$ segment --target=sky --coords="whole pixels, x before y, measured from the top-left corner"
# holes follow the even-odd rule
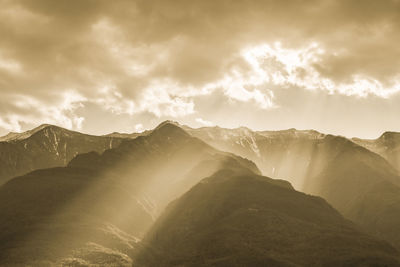
[[[45,122],[91,134],[104,134],[114,132],[136,132],[151,128],[163,121],[169,119],[194,127],[217,125],[230,128],[245,126],[255,130],[302,129],[315,129],[321,132],[342,135],[349,137],[376,138],[386,131],[400,131],[400,0],[212,0],[138,0],[134,1],[70,0],[0,0],[0,135],[28,130]]]

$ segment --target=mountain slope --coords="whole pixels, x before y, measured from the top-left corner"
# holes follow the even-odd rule
[[[306,191],[323,197],[344,215],[358,224],[371,233],[392,242],[398,248],[400,248],[400,212],[400,179],[396,172],[384,159],[364,148],[355,146],[346,146],[346,148],[342,148],[340,153],[333,159],[329,163],[319,174],[312,177],[308,180],[305,189]]]
[[[70,254],[76,249],[83,247],[90,241],[103,247],[107,247],[126,255],[136,246],[137,240],[135,235],[139,234],[143,227],[152,222],[152,216],[139,203],[137,197],[117,184],[95,176],[93,172],[67,168],[56,168],[36,171],[21,177],[14,178],[0,188],[0,241],[0,265],[7,266],[32,264],[36,266],[45,266],[47,262],[54,264],[58,260]]]
[[[185,192],[190,186],[198,181],[198,177],[187,176],[195,167],[202,166],[202,171],[206,173],[214,172],[219,166],[229,163],[240,167],[247,172],[258,172],[257,167],[252,163],[239,157],[218,151],[196,138],[192,137],[179,127],[167,123],[161,125],[150,134],[131,140],[125,140],[116,148],[107,150],[102,154],[91,152],[78,155],[65,167],[55,168],[35,171],[23,176],[15,178],[0,187],[0,240],[6,240],[0,244],[0,265],[27,264],[37,263],[41,267],[46,261],[52,264],[63,262],[67,264],[88,262],[102,265],[109,259],[114,264],[130,265],[131,255],[137,244],[137,238],[141,237],[151,225],[155,217],[171,199]],[[95,255],[93,260],[90,255]]]
[[[256,163],[264,175],[276,178],[281,178],[289,180],[297,190],[302,190],[304,179],[310,175],[308,165],[315,152],[315,145],[326,136],[315,131],[301,131],[293,129],[278,131],[272,131],[256,132],[244,127],[233,129],[226,129],[218,127],[202,127],[204,128],[194,129],[190,128],[186,129],[190,134],[199,138],[220,150],[233,153],[249,159]]]
[[[352,139],[354,142],[382,156],[389,162],[400,172],[400,133],[396,132],[384,132],[380,137],[376,139],[370,140],[355,138]]]
[[[65,166],[70,160],[78,154],[93,151],[100,153],[107,149],[117,147],[124,139],[111,137],[105,137],[88,135],[64,129],[56,126],[48,125],[42,125],[34,129],[20,134],[14,133],[0,139],[0,185],[13,177],[24,174],[37,169]]]
[[[225,170],[203,180],[180,198],[170,205],[164,215],[160,217],[144,240],[136,258],[135,266],[374,266],[400,266],[398,252],[388,244],[363,234],[351,223],[347,221],[323,200],[317,197],[308,196],[294,190],[286,183],[255,175],[236,175],[233,171]]]
[[[295,130],[254,132],[246,128],[230,129],[224,129],[218,127],[190,129],[186,131],[222,150],[232,152],[254,161],[266,176],[289,180],[298,190],[325,198],[330,204],[348,218],[358,223],[370,232],[391,241],[395,245],[400,248],[400,228],[394,225],[400,225],[400,213],[396,212],[400,205],[400,196],[390,192],[397,192],[400,188],[400,178],[396,169],[383,158],[377,154],[343,137],[321,134],[315,131],[301,131]],[[396,143],[391,133],[380,138],[388,151],[396,151]],[[365,201],[374,199],[374,205],[365,205]],[[382,210],[378,212],[377,206]]]

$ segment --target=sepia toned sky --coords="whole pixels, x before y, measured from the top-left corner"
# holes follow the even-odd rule
[[[258,130],[268,130],[292,128],[309,129],[352,137],[375,138],[387,130],[400,131],[400,0],[230,0],[139,0],[135,1],[67,0],[0,0],[0,135],[13,131],[24,131],[45,122],[92,134],[141,131],[153,127],[163,120],[172,119],[195,127],[213,125],[228,127],[246,126]]]

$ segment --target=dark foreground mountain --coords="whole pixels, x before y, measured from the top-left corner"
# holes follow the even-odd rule
[[[251,162],[230,154],[218,151],[196,138],[192,137],[179,127],[166,123],[156,128],[151,134],[123,142],[116,148],[107,150],[101,155],[95,152],[78,155],[67,166],[35,171],[23,176],[15,178],[0,187],[0,265],[11,266],[18,264],[24,265],[44,266],[48,265],[85,266],[91,264],[121,266],[131,266],[131,255],[137,245],[138,240],[152,224],[155,217],[171,199],[185,192],[202,178],[214,172],[222,166],[232,166],[232,169],[239,168],[244,172],[258,172],[257,167]]]
[[[158,220],[143,242],[133,266],[400,266],[398,252],[386,242],[378,240],[359,231],[354,224],[346,220],[322,199],[295,191],[289,183],[252,174],[238,175],[228,170],[222,170],[203,180],[180,198],[172,203]]]
[[[23,133],[11,133],[6,136],[0,138],[0,185],[13,177],[24,174],[38,169],[65,166],[70,160],[78,154],[93,151],[100,153],[107,149],[116,147],[122,142],[122,138],[94,136],[72,131],[51,125],[43,125]]]
[[[400,249],[400,196],[400,178],[396,169],[381,156],[343,137],[323,134],[313,131],[301,131],[293,129],[282,131],[271,131],[255,132],[246,128],[226,129],[216,127],[209,128],[187,129],[189,133],[222,150],[238,154],[254,161],[265,175],[275,178],[281,178],[290,181],[296,189],[311,194],[321,196],[348,218],[363,226],[366,231],[390,241]],[[377,142],[380,148],[375,150],[394,162],[398,144],[396,134],[384,134]]]

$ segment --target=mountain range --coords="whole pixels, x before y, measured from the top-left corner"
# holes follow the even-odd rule
[[[154,129],[141,133],[124,134],[114,133],[103,136],[92,136],[49,125],[43,125],[24,133],[12,133],[0,139],[0,222],[0,265],[69,266],[196,266],[399,266],[400,232],[400,196],[399,160],[400,134],[388,132],[376,140],[348,139],[343,137],[323,134],[313,130],[253,131],[247,128],[227,129],[216,127],[191,128],[167,120]]]
[[[269,131],[255,132],[246,128],[230,129],[225,129],[217,127],[208,128],[188,129],[192,135],[200,138],[218,149],[231,152],[249,159],[256,163],[264,175],[275,178],[289,180],[296,189],[306,193],[323,197],[335,208],[348,218],[352,220],[376,235],[391,241],[394,245],[400,248],[400,199],[399,189],[400,181],[399,172],[400,164],[396,163],[396,149],[400,147],[400,138],[394,133],[386,133],[375,141],[359,139],[355,142],[344,137],[322,134],[312,130],[302,131],[292,129],[274,132]],[[374,150],[370,149],[372,143],[377,143]]]
[[[59,167],[64,166],[73,158],[79,154],[94,151],[101,153],[107,149],[116,147],[121,143],[123,139],[114,137],[88,135],[51,125],[44,124],[36,128],[23,133],[10,133],[4,137],[0,137],[0,184],[4,183],[13,177],[24,174],[34,170],[53,167]]]
[[[257,167],[251,162],[235,155],[217,150],[172,124],[167,123],[159,126],[149,135],[123,141],[118,147],[107,150],[103,153],[91,152],[80,154],[71,160],[67,166],[38,170],[10,180],[0,188],[0,241],[0,262],[7,265],[31,263],[40,266],[48,262],[58,264],[72,259],[78,262],[88,260],[87,255],[93,253],[85,244],[95,244],[94,248],[103,248],[103,253],[120,253],[119,260],[129,265],[131,251],[136,245],[136,240],[141,237],[151,225],[159,212],[173,198],[186,191],[200,179],[202,174],[207,175],[216,171],[219,165],[230,164],[243,171],[259,173]],[[202,167],[202,173],[188,176],[193,170]],[[76,255],[76,249],[86,251],[83,256]],[[105,264],[101,261],[95,264]]]

